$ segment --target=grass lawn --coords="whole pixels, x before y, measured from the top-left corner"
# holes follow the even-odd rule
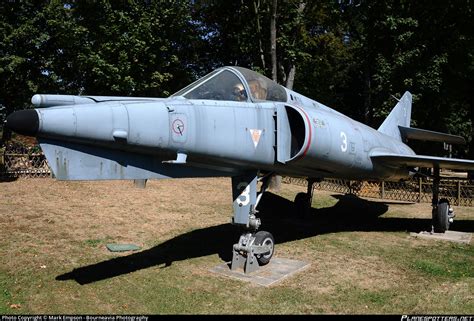
[[[342,313],[347,314],[384,313],[407,314],[474,314],[474,251],[472,246],[409,237],[409,233],[430,229],[430,204],[408,204],[361,199],[328,192],[315,191],[312,213],[303,219],[296,214],[291,200],[305,187],[283,184],[281,191],[265,194],[259,207],[263,230],[269,230],[277,241],[275,256],[304,260],[311,264],[309,268],[268,288],[215,275],[208,269],[231,259],[232,244],[238,241],[239,232],[230,223],[232,207],[230,178],[149,181],[145,189],[135,188],[132,181],[92,182],[62,182],[49,179],[21,179],[11,182],[0,182],[0,314],[290,314]],[[474,232],[474,208],[456,207],[457,218],[452,230]],[[142,247],[141,251],[118,254],[109,252],[104,246],[108,243],[132,243]]]

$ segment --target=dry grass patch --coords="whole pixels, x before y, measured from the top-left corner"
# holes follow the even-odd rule
[[[277,243],[276,256],[305,260],[312,264],[308,269],[270,288],[263,288],[250,284],[215,276],[208,269],[230,258],[232,244],[238,240],[238,232],[229,225],[232,210],[230,178],[148,181],[146,189],[136,188],[131,181],[88,182],[61,182],[48,179],[24,179],[0,184],[0,313],[99,313],[231,313],[436,313],[474,313],[473,301],[474,255],[472,247],[412,238],[406,232],[424,228],[430,219],[429,204],[386,204],[379,200],[361,200],[316,190],[311,215],[302,219],[294,211],[292,201],[296,193],[305,191],[304,187],[283,184],[281,192],[266,195],[262,200],[262,229],[272,231]],[[473,232],[473,208],[456,208],[459,222],[453,226]],[[139,252],[118,254],[108,252],[104,245],[108,243],[133,243],[143,247]],[[19,304],[21,308],[9,308],[13,304]]]

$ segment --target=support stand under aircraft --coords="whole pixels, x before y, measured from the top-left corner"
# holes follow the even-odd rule
[[[424,130],[410,127],[411,113],[411,94],[406,92],[377,131],[322,104],[281,86],[256,72],[241,67],[225,67],[216,70],[167,98],[42,95],[34,95],[31,103],[41,108],[19,111],[7,116],[6,127],[23,135],[36,136],[56,177],[61,180],[95,180],[124,179],[128,180],[223,176],[232,178],[233,208],[233,223],[243,230],[241,237],[233,247],[232,269],[244,268],[247,273],[270,261],[274,252],[274,238],[269,232],[259,231],[258,204],[272,174],[308,178],[308,192],[296,196],[298,211],[305,212],[310,207],[314,182],[326,178],[341,178],[355,180],[399,180],[407,178],[419,167],[434,168],[435,185],[433,197],[433,225],[436,232],[445,232],[454,216],[445,199],[438,200],[440,168],[474,170],[474,161],[418,155],[405,143],[410,139],[456,143],[465,143],[462,137]],[[260,179],[262,189],[257,194],[257,183]]]

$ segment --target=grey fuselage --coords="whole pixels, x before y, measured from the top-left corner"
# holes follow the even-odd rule
[[[380,151],[410,155],[415,154],[409,147],[400,141],[371,128],[306,97],[287,89],[288,102],[260,101],[254,102],[222,101],[176,97],[137,102],[117,101],[61,106],[36,109],[39,117],[38,138],[47,144],[65,141],[87,146],[98,146],[127,153],[151,157],[156,164],[176,158],[176,153],[187,154],[186,163],[159,165],[173,168],[173,172],[165,177],[232,176],[251,169],[296,177],[399,180],[408,176],[408,171],[374,164],[370,157],[371,152]],[[68,168],[68,160],[56,152],[55,172],[59,179],[127,179],[135,177],[120,174],[120,170],[101,171],[91,176],[75,174]],[[204,170],[180,175],[172,174],[187,167]],[[86,171],[87,159],[82,161],[82,171]],[[98,166],[92,162],[89,166]],[[146,178],[139,175],[135,178]]]

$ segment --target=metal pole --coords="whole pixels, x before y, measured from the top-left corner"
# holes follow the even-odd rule
[[[147,179],[135,179],[134,182],[134,186],[138,188],[145,188],[146,186]]]
[[[438,202],[439,198],[439,194],[440,176],[440,170],[439,166],[435,166],[433,169],[434,173],[433,186],[433,192],[432,203],[433,207],[437,207]]]
[[[457,182],[457,205],[460,206],[461,202],[461,182],[459,179]]]
[[[421,203],[422,199],[422,179],[423,178],[419,177],[419,189],[418,202]]]
[[[385,199],[385,181],[382,181],[381,184],[381,198],[384,199]]]

